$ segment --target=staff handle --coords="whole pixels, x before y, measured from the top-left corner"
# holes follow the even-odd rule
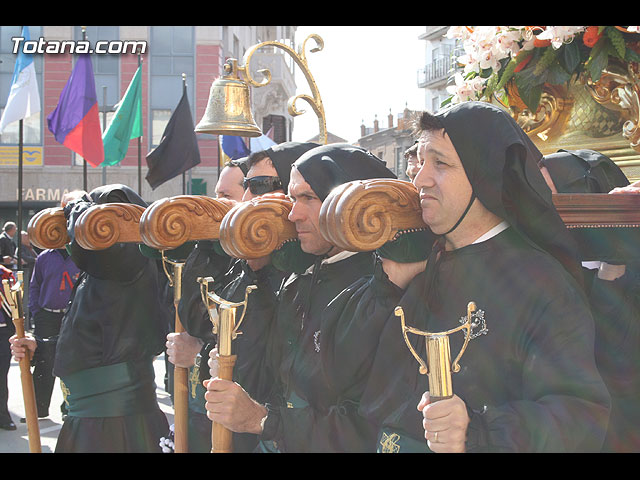
[[[189,393],[188,384],[188,369],[183,367],[174,366],[173,392],[174,396],[174,449],[175,453],[188,453],[188,397]],[[183,263],[173,262],[173,274],[172,278],[174,293],[175,319],[175,333],[181,333],[185,331],[178,314],[178,306],[181,298],[182,282],[182,275]]]
[[[38,420],[35,392],[32,375],[30,367],[30,359],[28,354],[19,360],[21,382],[25,409],[25,414],[28,433],[29,448],[31,453],[41,453],[41,441]],[[18,272],[19,281],[12,291],[7,280],[2,280],[5,296],[10,303],[12,312],[12,319],[15,326],[17,338],[24,338],[25,336],[21,289],[22,287],[22,272]]]
[[[213,422],[212,425],[211,437],[212,445],[211,453],[233,453],[233,432],[219,423]],[[237,356],[235,355],[220,355],[218,352],[217,357],[219,366],[218,377],[222,379],[231,381],[233,378],[233,371]]]

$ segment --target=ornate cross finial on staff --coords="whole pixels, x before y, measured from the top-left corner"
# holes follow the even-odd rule
[[[217,347],[218,351],[217,358],[219,366],[218,377],[225,380],[233,380],[233,370],[237,357],[232,352],[232,341],[241,333],[238,329],[244,318],[247,308],[249,294],[257,288],[254,284],[246,288],[244,301],[238,302],[231,302],[224,299],[213,292],[208,292],[208,284],[214,282],[212,277],[199,277],[198,281],[201,285],[201,294],[212,323],[212,331],[217,337]],[[212,444],[211,453],[229,453],[233,452],[232,432],[214,421],[212,427]],[[238,308],[243,308],[238,321]],[[212,307],[211,302],[215,303]]]
[[[399,306],[394,311],[395,315],[400,317],[403,336],[409,349],[420,365],[419,373],[428,375],[430,398],[435,401],[453,397],[452,379],[451,373],[460,371],[459,361],[467,347],[468,343],[472,336],[473,320],[476,309],[475,302],[468,302],[466,321],[460,326],[446,331],[434,333],[426,332],[406,325],[403,308]],[[449,341],[449,335],[465,329],[465,339],[461,349],[452,363]],[[424,336],[426,340],[426,347],[427,361],[423,360],[415,350],[408,338],[407,332]]]

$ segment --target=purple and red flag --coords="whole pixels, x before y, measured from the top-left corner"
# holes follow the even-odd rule
[[[48,128],[58,142],[80,155],[95,168],[104,161],[104,151],[101,128],[99,118],[99,111],[91,60],[89,54],[80,54],[69,79],[62,92],[56,109],[47,116]]]

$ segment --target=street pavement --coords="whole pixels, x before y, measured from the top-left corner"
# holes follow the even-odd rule
[[[20,369],[18,363],[12,359],[8,377],[9,391],[9,398],[8,407],[13,420],[17,427],[15,431],[0,430],[0,453],[30,453],[26,423],[20,423],[19,419],[24,417],[24,407],[20,377]],[[49,410],[49,417],[39,420],[42,453],[54,453],[58,434],[62,425],[62,414],[59,408],[63,401],[62,392],[57,378]],[[169,395],[164,388],[165,363],[164,355],[159,355],[154,362],[156,378],[157,395],[160,407],[167,417],[169,424],[173,424],[173,409]]]

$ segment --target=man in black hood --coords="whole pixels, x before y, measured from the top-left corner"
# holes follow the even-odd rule
[[[611,414],[603,452],[640,452],[640,416],[637,411],[637,404],[640,393],[640,376],[637,370],[640,360],[640,273],[637,259],[615,246],[623,239],[610,236],[601,239],[589,231],[589,236],[581,246],[597,243],[595,247],[604,254],[600,261],[584,261],[585,283],[596,327],[595,348],[597,364],[612,397]],[[605,155],[593,150],[582,149],[578,150],[562,150],[544,157],[539,161],[540,169],[553,193],[612,193],[628,191],[630,182],[618,165]],[[631,229],[623,228],[619,235],[626,235]]]
[[[418,129],[420,169],[414,181],[420,193],[423,220],[438,237],[424,271],[413,278],[400,302],[407,324],[424,332],[438,333],[454,329],[467,319],[469,302],[475,302],[471,332],[449,335],[452,358],[460,352],[467,334],[468,344],[460,360],[460,371],[452,374],[453,397],[431,401],[425,380],[403,339],[400,320],[383,333],[374,374],[379,380],[363,410],[375,419],[382,419],[382,435],[388,448],[394,444],[395,451],[471,452],[490,451],[534,452],[599,451],[609,416],[609,395],[595,365],[593,345],[594,323],[581,286],[582,277],[574,243],[553,205],[550,192],[536,164],[542,155],[508,113],[487,103],[466,102],[420,118]],[[425,336],[407,334],[416,352],[425,355]]]
[[[206,417],[203,382],[210,378],[206,362],[210,354],[216,356],[216,339],[212,332],[212,325],[208,311],[202,299],[198,277],[212,277],[215,281],[208,289],[228,301],[239,302],[243,300],[247,285],[254,285],[258,287],[251,295],[244,321],[243,333],[234,340],[234,351],[237,356],[237,362],[234,369],[234,380],[242,384],[253,398],[262,399],[270,385],[270,376],[263,370],[261,362],[266,343],[266,335],[277,292],[284,278],[290,274],[275,267],[270,254],[262,259],[246,260],[231,258],[221,249],[218,241],[200,241],[186,259],[183,274],[183,292],[178,308],[179,315],[186,331],[180,334],[170,333],[167,339],[167,349],[170,361],[181,367],[190,368],[189,427],[189,451],[202,453],[211,451],[211,421]],[[319,145],[313,143],[285,142],[254,153],[245,158],[232,161],[244,175],[241,183],[244,189],[238,197],[230,199],[238,202],[269,193],[285,193],[288,186],[291,164],[305,152]],[[257,443],[256,435],[236,434],[233,439],[235,452],[251,452]]]
[[[265,362],[273,370],[276,380],[273,391],[266,403],[255,401],[238,385],[218,379],[208,382],[206,398],[209,417],[233,431],[251,432],[260,436],[260,451],[303,452],[369,452],[373,446],[375,431],[357,412],[357,399],[350,394],[348,386],[339,390],[333,389],[323,373],[319,352],[332,348],[331,342],[325,343],[323,333],[324,310],[338,294],[361,277],[372,273],[374,262],[371,252],[357,253],[342,251],[324,240],[320,234],[318,223],[322,202],[333,188],[352,180],[395,177],[382,161],[364,149],[346,144],[333,144],[315,148],[302,155],[292,166],[288,192],[294,204],[288,219],[295,223],[302,250],[318,258],[304,273],[294,273],[285,282],[279,294]]]

